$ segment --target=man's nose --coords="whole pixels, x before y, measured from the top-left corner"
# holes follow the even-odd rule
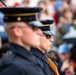
[[[50,39],[50,42],[53,42],[54,40],[54,38],[52,36]]]

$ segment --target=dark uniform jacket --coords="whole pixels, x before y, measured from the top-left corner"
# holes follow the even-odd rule
[[[38,63],[41,68],[45,74],[46,75],[53,75],[53,73],[49,67],[48,62],[46,58],[44,53],[42,52],[37,48],[32,48],[31,51],[31,53],[35,56]]]
[[[31,53],[29,52],[24,48],[16,44],[10,43],[10,50],[6,53],[5,57],[2,58],[0,62],[0,75],[44,75],[44,74],[38,64],[37,64],[35,59]]]

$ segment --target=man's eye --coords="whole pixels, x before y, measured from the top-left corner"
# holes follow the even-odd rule
[[[49,39],[51,38],[51,35],[46,35],[46,38]]]

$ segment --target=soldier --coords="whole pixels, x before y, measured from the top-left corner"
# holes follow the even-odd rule
[[[46,27],[49,27],[50,28],[50,24],[52,24],[54,21],[53,22],[50,20],[47,21],[46,19],[45,21],[42,21],[42,23],[44,23],[46,26],[45,26],[45,29],[46,31],[43,31],[43,33],[40,40],[40,46],[37,47],[37,48],[32,48],[31,52],[36,58],[41,68],[41,67],[44,73],[45,73],[45,75],[59,75],[58,73],[57,74],[56,73],[53,73],[54,71],[51,71],[55,69],[52,69],[52,66],[54,67],[55,65],[53,62],[50,62],[50,64],[48,63],[45,53],[48,50],[50,49],[50,47],[52,46],[52,43],[54,41],[52,37],[53,35],[49,28],[49,30],[46,30]],[[52,65],[50,66],[51,63]],[[51,61],[51,59],[50,60]],[[53,63],[53,64],[52,63]],[[48,65],[49,64],[49,65]],[[54,65],[54,66],[53,66]],[[55,68],[56,69],[56,68]]]
[[[42,28],[42,24],[41,22],[37,20],[36,15],[37,12],[40,12],[41,8],[33,7],[35,8],[21,8],[23,7],[19,8],[20,7],[16,8],[0,8],[0,11],[4,13],[5,15],[4,19],[5,25],[4,23],[4,28],[7,34],[9,41],[9,48],[10,48],[7,52],[5,56],[1,59],[0,64],[0,75],[44,75],[43,71],[42,70],[38,65],[35,59],[31,53],[30,51],[30,47],[35,47],[39,46],[40,42],[40,36],[42,33],[41,29],[39,28]]]

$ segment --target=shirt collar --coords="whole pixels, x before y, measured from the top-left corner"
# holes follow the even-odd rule
[[[33,48],[32,47],[31,52],[33,55],[38,57],[42,60],[48,64],[48,62],[44,53],[37,48]]]

